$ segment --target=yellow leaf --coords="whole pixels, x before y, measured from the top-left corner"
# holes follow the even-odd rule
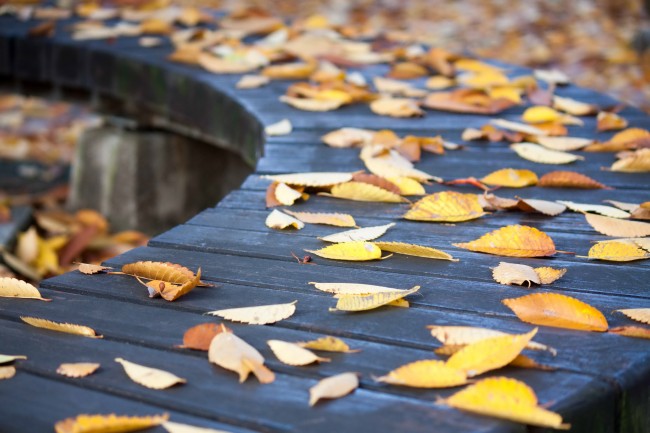
[[[537,327],[527,334],[498,336],[482,340],[468,345],[450,357],[445,364],[450,367],[465,372],[468,377],[474,377],[488,371],[500,368],[508,364],[518,356],[537,332]]]
[[[547,234],[533,227],[518,225],[511,225],[493,231],[484,235],[479,239],[466,243],[456,243],[452,245],[473,251],[505,256],[516,257],[540,257],[553,255],[556,251],[553,241]]]
[[[319,290],[337,295],[367,295],[377,293],[392,292],[396,292],[400,293],[405,291],[404,290],[381,286],[353,283],[326,283],[310,282],[309,284],[314,285],[315,288]]]
[[[650,149],[646,148],[642,148],[627,155],[612,164],[610,168],[611,171],[622,172],[628,172],[632,173],[639,172],[650,172]]]
[[[211,342],[208,353],[209,361],[218,365],[225,369],[233,371],[239,374],[239,379],[240,383],[245,381],[251,372],[256,376],[260,383],[270,383],[274,381],[275,377],[273,372],[264,366],[264,358],[256,349],[240,338],[233,333],[229,332],[221,332],[215,336]]]
[[[433,259],[454,261],[458,261],[458,259],[454,259],[451,255],[431,247],[429,247],[399,242],[374,242],[374,244],[382,250],[398,254],[414,256]]]
[[[506,299],[501,301],[515,313],[520,320],[530,324],[580,330],[603,332],[607,331],[608,325],[603,314],[593,307],[572,297],[554,293],[535,293],[518,298]]]
[[[337,260],[360,261],[365,261],[379,259],[381,258],[381,249],[372,243],[366,242],[345,242],[328,246],[318,250],[304,250],[320,257]]]
[[[17,360],[23,360],[27,359],[27,357],[23,355],[8,355],[0,354],[0,364],[3,364],[13,362]]]
[[[577,212],[585,213],[592,212],[600,214],[609,217],[613,218],[626,219],[630,218],[630,214],[620,209],[615,208],[610,206],[588,204],[571,202],[572,201],[557,201],[564,205],[571,210]]]
[[[467,383],[467,375],[462,371],[449,366],[444,361],[436,360],[422,360],[404,365],[390,372],[386,375],[375,379],[377,381],[392,384],[420,388],[444,388],[457,386]]]
[[[184,424],[168,421],[167,421],[162,424],[162,426],[165,430],[170,433],[230,433],[223,430],[218,430],[210,428],[198,427],[190,425]]]
[[[371,143],[374,136],[375,136],[375,132],[370,130],[357,128],[341,128],[322,136],[320,139],[330,147],[340,148],[359,147]]]
[[[418,105],[415,100],[404,98],[381,98],[370,103],[370,110],[374,113],[380,115],[400,118],[407,117],[419,117],[424,115],[424,113]]]
[[[293,205],[296,200],[302,198],[302,193],[288,186],[287,184],[281,182],[277,184],[274,192],[275,198],[280,204],[287,206]]]
[[[594,142],[593,140],[584,138],[574,137],[564,137],[560,136],[558,137],[536,137],[535,140],[539,144],[548,149],[558,151],[570,151],[579,150]]]
[[[399,177],[389,177],[386,179],[398,187],[401,195],[409,196],[412,195],[423,195],[427,193],[424,188],[420,183],[413,179],[408,177],[401,176]]]
[[[415,286],[409,290],[405,290],[398,292],[394,291],[386,292],[380,292],[367,295],[340,295],[336,307],[333,311],[363,311],[377,308],[403,298],[418,291],[420,287],[419,286]]]
[[[262,178],[284,183],[289,185],[311,187],[326,187],[350,181],[353,177],[353,173],[339,172],[308,172],[304,173],[298,173],[262,176]]]
[[[628,124],[626,120],[617,114],[612,112],[599,112],[597,116],[597,129],[599,132],[613,130],[618,130],[626,128]]]
[[[10,379],[11,378],[15,376],[16,372],[16,370],[14,366],[0,366],[0,380]]]
[[[558,121],[562,118],[562,114],[550,107],[544,106],[534,106],[526,109],[522,115],[522,120],[527,123],[541,123]]]
[[[446,77],[442,75],[435,75],[437,76],[432,76],[428,78],[425,84],[425,87],[432,90],[443,90],[455,86],[456,84],[454,79]]]
[[[340,339],[332,336],[326,336],[318,339],[305,342],[297,342],[296,344],[302,347],[310,349],[332,352],[351,353],[359,352],[361,350],[351,350],[347,343]]]
[[[330,399],[334,399],[342,397],[352,392],[358,387],[359,383],[357,373],[343,373],[320,380],[317,384],[311,387],[309,391],[310,394],[309,405],[313,406],[321,399],[325,398]]]
[[[395,193],[368,183],[352,181],[333,186],[329,194],[322,194],[333,197],[357,201],[372,202],[380,202],[397,203],[406,202],[407,200]]]
[[[388,155],[384,155],[376,157],[362,157],[366,168],[372,173],[378,176],[388,179],[398,177],[407,177],[422,182],[430,180],[442,180],[420,170],[413,168],[413,164],[397,153],[392,150]]]
[[[299,212],[285,210],[285,212],[295,217],[305,223],[330,225],[340,227],[355,227],[356,223],[353,217],[349,214],[335,213],[321,213]]]
[[[649,253],[633,244],[614,241],[608,241],[604,242],[599,242],[591,247],[588,254],[588,258],[610,261],[617,261],[622,262],[638,260],[650,258],[650,253]]]
[[[541,427],[550,427],[558,429],[567,429],[571,427],[567,424],[563,424],[561,416],[538,406],[537,398],[532,389],[522,382],[510,378],[500,377],[494,377],[479,381],[439,402],[455,408],[478,414],[500,418]]]
[[[236,57],[232,56],[224,58],[221,58],[206,52],[201,52],[196,54],[196,60],[200,66],[206,70],[215,74],[243,74],[258,69],[259,63],[255,61],[250,61],[250,59],[246,57]]]
[[[550,201],[534,199],[527,199],[519,198],[517,204],[517,208],[525,212],[535,212],[543,214],[549,216],[556,216],[567,210],[565,205]]]
[[[499,186],[515,188],[519,188],[536,185],[538,181],[537,175],[532,171],[523,169],[517,170],[509,168],[504,168],[491,173],[481,179],[482,182],[488,185],[495,186]]]
[[[635,221],[630,221],[593,214],[584,214],[587,221],[594,229],[600,233],[608,236],[625,237],[629,237],[629,238],[650,236],[650,223],[647,223]]]
[[[494,280],[501,284],[507,285],[516,284],[520,285],[527,283],[529,288],[531,283],[541,284],[541,282],[538,275],[532,267],[525,265],[504,262],[500,262],[498,266],[492,272]]]
[[[620,335],[631,337],[640,338],[650,339],[650,328],[646,328],[635,326],[623,326],[621,327],[611,328],[608,333],[614,333]]]
[[[636,309],[623,309],[615,310],[615,312],[619,312],[623,314],[633,320],[641,322],[641,323],[650,324],[650,308],[638,308]]]
[[[226,309],[213,311],[205,313],[211,315],[218,316],[231,321],[257,325],[271,324],[290,317],[294,314],[297,301],[284,304],[275,304],[259,306]]]
[[[84,263],[80,263],[78,269],[81,273],[88,275],[90,275],[102,272],[106,270],[109,270],[113,268],[103,266]]]
[[[545,130],[526,124],[510,121],[503,119],[494,119],[490,122],[496,126],[503,129],[510,130],[516,132],[520,132],[524,134],[538,136],[544,136],[549,135]]]
[[[583,116],[593,114],[597,111],[597,107],[593,105],[578,101],[574,99],[570,98],[562,97],[554,95],[552,100],[553,108],[575,116]]]
[[[318,63],[314,61],[309,63],[301,62],[286,63],[275,65],[271,65],[266,67],[262,70],[261,74],[272,79],[291,80],[307,79],[316,69]]]
[[[121,358],[116,358],[115,361],[121,364],[130,379],[139,384],[148,388],[160,390],[168,388],[177,384],[181,384],[186,383],[186,380],[166,371],[148,367],[127,361]]]
[[[427,196],[416,202],[404,216],[404,219],[422,221],[445,222],[457,222],[466,221],[478,218],[486,214],[485,213],[479,203],[478,198],[475,194],[463,194],[452,191],[443,191]]]
[[[532,143],[518,143],[510,146],[520,157],[533,162],[545,164],[566,164],[574,162],[578,160],[583,160],[584,157],[564,152],[547,149],[539,145]]]
[[[193,280],[195,278],[195,274],[187,268],[177,264],[165,262],[141,261],[124,265],[122,268],[123,273],[153,280],[159,280],[176,284],[183,284]]]
[[[431,331],[431,335],[446,346],[464,346],[471,344],[490,338],[512,335],[494,329],[465,326],[443,326],[431,325],[427,327]],[[530,340],[524,348],[532,350],[548,351],[555,356],[558,352],[553,348]]]
[[[279,100],[297,109],[305,111],[311,111],[322,112],[335,110],[339,108],[343,105],[343,101],[335,99],[321,99],[299,98],[282,95]]]
[[[236,85],[236,89],[252,89],[261,87],[267,85],[270,81],[269,77],[264,76],[260,75],[243,75]]]
[[[104,415],[90,415],[82,414],[73,418],[69,418],[59,421],[55,425],[55,429],[56,433],[123,433],[146,429],[152,427],[157,426],[168,420],[168,414],[149,416],[132,417],[126,416],[118,416],[114,414]]]
[[[289,119],[284,119],[276,123],[266,126],[264,130],[267,136],[280,136],[290,134],[292,131],[292,125]]]
[[[309,350],[302,347],[297,344],[278,340],[268,340],[267,343],[277,358],[282,362],[288,365],[297,366],[302,366],[314,363],[315,362],[329,362],[330,358],[325,358],[319,357]]]
[[[102,336],[97,334],[94,330],[86,326],[67,323],[60,323],[38,318],[21,316],[21,320],[30,325],[36,327],[60,332],[73,334],[93,338],[102,338]]]
[[[389,229],[395,225],[395,223],[389,223],[389,224],[345,231],[326,236],[318,239],[328,242],[340,243],[343,242],[369,241],[382,236]]]
[[[304,227],[304,223],[301,221],[293,217],[281,212],[277,210],[273,210],[267,217],[265,221],[266,226],[270,228],[279,229],[284,229],[289,227],[293,227],[299,230]]]
[[[498,73],[502,71],[499,67],[492,65],[486,63],[475,59],[467,58],[461,58],[454,63],[455,68],[460,70],[469,71],[477,73]]]
[[[50,301],[50,299],[43,298],[37,288],[26,282],[15,278],[5,277],[0,277],[0,297],[31,299],[36,299],[46,301]]]
[[[537,274],[540,280],[540,284],[550,284],[554,282],[563,276],[567,272],[566,268],[561,269],[557,269],[550,267],[538,267],[533,269]]]
[[[520,88],[513,86],[503,86],[493,87],[487,89],[488,96],[493,99],[505,99],[512,102],[516,104],[522,104],[521,92],[522,92]]]
[[[56,372],[62,375],[73,378],[80,378],[85,377],[93,373],[100,367],[100,363],[85,363],[63,363],[57,368]]]

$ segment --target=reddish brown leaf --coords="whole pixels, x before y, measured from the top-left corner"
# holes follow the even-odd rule
[[[612,189],[599,182],[583,174],[571,171],[553,171],[542,176],[539,181],[539,186],[549,188],[566,188],[589,189]]]
[[[373,174],[361,173],[354,173],[352,180],[358,182],[367,183],[384,189],[392,192],[399,195],[401,194],[401,190],[398,186],[382,177]]]
[[[232,332],[228,327],[214,323],[203,323],[190,328],[186,331],[183,337],[183,345],[177,347],[184,348],[204,351],[208,351],[211,342],[214,336],[222,332]]]
[[[266,191],[266,207],[269,208],[279,206],[283,205],[276,199],[276,197],[275,193],[277,186],[280,184],[277,182],[272,182],[274,183],[270,184]]]

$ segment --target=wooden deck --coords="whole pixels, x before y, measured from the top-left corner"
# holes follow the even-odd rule
[[[549,233],[558,249],[585,255],[594,241],[605,239],[589,226],[582,215],[568,212],[554,218],[515,212],[497,213],[457,225],[417,223],[400,219],[407,205],[360,203],[317,196],[295,206],[295,210],[351,213],[361,226],[398,222],[381,240],[426,244],[452,253],[460,262],[437,261],[397,255],[385,261],[348,263],[315,258],[316,265],[299,265],[290,254],[324,245],[316,238],[339,230],[312,224],[297,232],[278,232],[265,227],[264,174],[315,171],[348,171],[364,169],[356,149],[332,149],[319,142],[321,134],[343,126],[393,130],[400,134],[440,135],[457,143],[464,128],[483,126],[486,116],[460,115],[430,111],[422,119],[395,119],[373,115],[365,104],[326,113],[299,112],[277,101],[290,83],[277,82],[258,90],[234,90],[235,76],[215,76],[195,68],[167,63],[168,46],[151,49],[138,48],[135,40],[73,42],[63,33],[53,39],[30,39],[24,35],[31,24],[0,18],[0,74],[15,79],[79,88],[162,110],[171,120],[194,128],[252,159],[264,149],[254,174],[215,207],[155,238],[146,246],[110,260],[112,267],[138,260],[171,261],[203,272],[201,277],[217,287],[199,289],[173,303],[147,297],[146,290],[132,278],[116,275],[87,276],[74,272],[42,282],[41,291],[51,303],[0,298],[0,353],[28,355],[13,379],[0,382],[0,432],[49,432],[56,421],[82,413],[154,414],[168,411],[172,420],[235,432],[490,432],[499,433],[532,431],[524,425],[468,414],[432,403],[437,396],[448,396],[456,390],[423,390],[379,384],[371,379],[411,361],[433,358],[434,342],[425,325],[471,325],[524,333],[532,327],[519,321],[500,300],[530,293],[525,287],[499,285],[492,280],[491,269],[505,258],[475,253],[453,247],[452,243],[470,241],[497,227],[524,223]],[[556,347],[559,355],[539,354],[535,359],[558,368],[553,372],[507,368],[497,373],[522,380],[533,388],[541,401],[573,424],[572,432],[650,432],[650,341],[613,335],[541,327],[535,340]],[[175,348],[187,327],[218,319],[202,315],[209,310],[298,300],[295,316],[271,326],[227,324],[234,332],[260,350],[277,376],[275,383],[263,386],[252,379],[240,385],[234,374],[209,364],[204,353]],[[597,262],[559,253],[550,259],[508,259],[517,263],[568,268],[567,274],[555,284],[533,289],[537,292],[560,292],[580,299],[604,311],[611,327],[631,323],[612,309],[650,307],[650,262],[617,263]],[[598,203],[606,198],[637,203],[650,200],[650,174],[611,173],[600,169],[613,163],[613,154],[591,153],[570,167],[609,185],[614,190],[500,189],[499,195]],[[472,142],[465,149],[442,156],[425,155],[417,168],[446,179],[484,175],[501,167],[528,168],[541,175],[559,168],[524,161],[502,144]],[[358,314],[331,313],[332,299],[308,285],[309,281],[371,283],[403,288],[423,286],[409,309],[386,308]],[[324,335],[340,336],[361,353],[332,355],[332,362],[308,367],[289,367],[278,362],[265,343],[270,339],[293,341],[307,340]],[[308,389],[324,377],[347,370],[361,373],[361,388],[346,398],[308,407]],[[163,391],[149,390],[128,380],[115,357],[170,371],[187,379],[187,384]],[[19,320],[24,315],[88,325],[105,336],[96,340],[31,328]],[[101,362],[99,372],[84,379],[69,379],[54,372],[61,362]],[[573,86],[560,88],[557,94],[604,105],[614,103],[609,97]],[[295,129],[291,135],[262,140],[261,126],[289,117]],[[572,135],[604,139],[612,134],[595,134],[595,119],[586,117],[584,127],[571,127]],[[628,107],[621,113],[634,126],[650,128],[650,117]],[[450,190],[476,192],[468,187],[449,187],[429,184],[427,192]],[[505,117],[517,121],[524,107],[507,110]],[[360,70],[368,76],[385,73],[386,66]],[[526,71],[520,67],[508,67],[512,76]],[[183,95],[173,83],[187,83]]]

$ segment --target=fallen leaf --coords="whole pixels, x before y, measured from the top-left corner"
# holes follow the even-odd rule
[[[442,181],[441,179],[420,170],[414,169],[412,163],[393,150],[387,155],[383,155],[378,157],[362,158],[367,169],[372,173],[378,176],[388,179],[398,177],[406,177],[414,179],[418,181],[424,182],[429,180]]]
[[[553,95],[552,102],[553,108],[575,116],[582,116],[595,114],[598,110],[598,107],[591,104],[586,103],[570,98]]]
[[[276,182],[284,183],[289,185],[311,187],[326,187],[350,181],[353,175],[352,173],[338,172],[310,172],[306,173],[298,173],[274,175],[268,175],[262,176],[262,178],[272,180]]]
[[[537,332],[537,328],[525,334],[497,336],[472,343],[463,348],[448,359],[446,363],[448,367],[462,371],[466,373],[468,377],[473,377],[488,371],[500,368],[508,364],[518,356]]]
[[[96,274],[104,271],[112,269],[111,267],[97,265],[82,263],[80,263],[78,269],[81,273],[88,275]]]
[[[602,143],[594,143],[584,148],[585,151],[596,152],[615,152],[629,150],[633,150],[639,148],[648,147],[650,140],[650,131],[640,128],[629,128],[615,134],[609,141]]]
[[[0,380],[10,379],[15,376],[16,372],[16,368],[13,366],[0,366]]]
[[[516,200],[500,197],[485,191],[482,195],[477,195],[479,203],[484,210],[492,211],[509,210],[513,210],[517,208],[518,200]]]
[[[535,212],[543,214],[549,216],[556,216],[560,214],[566,210],[566,206],[562,204],[555,202],[543,200],[533,199],[527,199],[519,198],[517,204],[517,208],[525,212]]]
[[[259,75],[243,75],[240,79],[236,84],[236,89],[253,89],[265,86],[270,82],[270,78],[265,76]]]
[[[21,316],[21,320],[32,326],[44,329],[60,332],[73,334],[93,338],[102,338],[102,336],[97,334],[93,329],[85,326],[67,323],[61,323],[33,317]]]
[[[556,327],[579,330],[603,332],[607,331],[608,325],[604,315],[593,307],[572,297],[554,293],[535,293],[518,298],[506,299],[501,301],[515,313],[520,320],[536,325]]]
[[[588,258],[609,261],[625,262],[650,258],[650,253],[638,247],[634,244],[612,241],[605,242],[599,242],[592,246],[588,253]]]
[[[380,115],[400,118],[407,117],[420,117],[424,115],[424,113],[413,99],[399,98],[381,98],[370,103],[370,110],[374,113]]]
[[[638,308],[634,309],[623,309],[615,310],[615,312],[619,312],[623,314],[633,320],[646,324],[650,324],[650,308]]]
[[[400,203],[408,201],[399,195],[392,192],[368,183],[351,181],[333,186],[329,194],[323,193],[320,194],[338,198],[356,201],[373,202]]]
[[[614,206],[619,209],[623,210],[627,212],[632,212],[639,207],[639,205],[635,203],[631,203],[623,202],[612,200],[604,200],[604,202],[606,202]]]
[[[437,92],[431,93],[423,100],[423,106],[429,109],[453,112],[483,114],[497,114],[513,106],[517,103],[511,99],[500,97],[492,97],[482,90],[462,89],[458,89],[450,92]]]
[[[321,140],[330,147],[341,148],[360,147],[367,144],[370,144],[376,132],[365,129],[355,128],[350,128],[346,127],[331,132],[321,137]]]
[[[197,63],[204,69],[215,74],[241,74],[253,71],[260,67],[260,63],[252,60],[246,56],[236,57],[232,56],[224,58],[216,56],[207,52],[199,52],[196,56]]]
[[[487,185],[496,186],[519,188],[536,185],[538,181],[537,175],[533,171],[522,169],[519,170],[508,168],[498,170],[487,175],[480,180]]]
[[[165,430],[170,433],[230,433],[223,430],[218,430],[210,428],[198,427],[191,425],[184,424],[168,421],[167,421],[162,424],[162,426]]]
[[[635,221],[630,221],[611,217],[592,214],[584,214],[587,221],[594,229],[600,233],[608,236],[623,237],[629,237],[629,238],[650,236],[650,223],[647,223]]]
[[[597,116],[597,129],[599,132],[613,130],[620,130],[626,128],[628,124],[626,120],[617,114],[612,112],[608,112],[600,111]]]
[[[508,420],[541,427],[550,427],[558,429],[569,429],[570,425],[562,423],[562,419],[560,415],[538,406],[537,398],[532,389],[524,383],[511,378],[499,377],[492,377],[477,382],[445,399],[439,399],[440,403],[462,410],[482,415],[491,416]]]
[[[447,77],[443,75],[430,76],[425,83],[425,88],[433,90],[441,90],[449,88],[455,86],[456,84],[454,79]]]
[[[444,388],[458,386],[467,383],[467,376],[463,371],[449,366],[444,361],[436,360],[421,360],[404,365],[390,372],[386,375],[375,379],[377,381],[392,384],[420,388]]]
[[[487,328],[483,328],[466,326],[445,326],[431,325],[426,327],[430,330],[432,336],[437,339],[446,346],[465,346],[480,341],[491,338],[512,335],[504,332]],[[524,348],[532,350],[549,351],[554,357],[558,352],[553,348],[533,341],[529,341]]]
[[[611,171],[620,172],[636,173],[641,172],[650,172],[650,148],[642,148],[627,155],[612,164],[610,168]]]
[[[550,69],[546,70],[542,69],[535,69],[534,74],[535,78],[546,82],[550,84],[567,85],[571,82],[569,77],[563,72],[559,70],[555,69]]]
[[[5,277],[0,277],[0,297],[31,299],[35,299],[45,301],[50,301],[50,299],[43,298],[37,288],[26,282],[15,278]]]
[[[569,209],[575,212],[585,213],[589,213],[593,212],[596,213],[613,218],[622,219],[627,219],[631,216],[629,213],[613,207],[609,206],[600,205],[596,205],[581,203],[577,203],[570,201],[557,201],[564,205]]]
[[[466,221],[478,218],[486,214],[485,213],[479,203],[478,198],[475,194],[464,194],[452,191],[442,191],[425,197],[414,204],[404,216],[404,219],[422,221],[445,222],[457,222]]]
[[[267,343],[277,358],[282,362],[288,365],[297,366],[303,366],[311,364],[315,362],[329,362],[330,358],[325,358],[319,357],[309,350],[296,344],[279,340],[268,340]]]
[[[523,112],[522,116],[522,120],[527,123],[533,123],[531,124],[550,122],[558,121],[562,118],[562,114],[558,112],[554,109],[550,107],[546,106],[534,106],[528,108]]]
[[[296,200],[302,198],[302,193],[290,187],[286,183],[279,182],[276,186],[274,191],[275,195],[275,199],[281,204],[287,206],[293,205]]]
[[[611,189],[601,183],[583,174],[571,171],[555,171],[544,174],[539,180],[539,186],[549,188],[565,188],[588,189]]]
[[[317,62],[313,61],[307,62],[293,62],[266,66],[261,72],[262,75],[272,79],[289,80],[294,80],[307,79],[310,75],[316,71],[317,66]]]
[[[422,195],[426,194],[424,187],[417,181],[408,177],[389,177],[388,180],[399,188],[400,194],[405,196],[418,195]]]
[[[517,143],[510,146],[520,157],[533,162],[545,164],[566,164],[574,162],[578,160],[583,160],[584,157],[564,152],[546,149],[545,147],[532,143]]]
[[[287,135],[292,132],[292,125],[289,119],[284,119],[276,123],[269,125],[267,125],[264,129],[266,136],[278,136]]]
[[[59,421],[55,425],[55,429],[56,433],[96,433],[100,432],[121,433],[129,432],[146,429],[160,425],[169,419],[167,414],[151,416],[118,416],[114,414],[104,415],[93,415],[81,414],[73,418],[69,418]]]
[[[218,316],[231,321],[257,325],[262,325],[274,323],[291,317],[295,312],[296,307],[295,305],[297,301],[283,304],[275,304],[259,306],[235,308],[211,311],[205,314]]]
[[[360,173],[355,173],[352,180],[358,182],[367,183],[389,191],[399,195],[402,191],[397,186],[388,180],[382,177],[378,176],[374,174]]]
[[[203,323],[190,328],[184,333],[182,345],[177,347],[197,350],[208,351],[211,342],[214,337],[221,332],[232,332],[231,330],[222,324],[218,325],[214,323]]]
[[[542,129],[526,124],[510,121],[503,119],[492,119],[490,123],[500,128],[529,135],[539,136],[543,136],[550,135]]]
[[[355,227],[356,223],[353,217],[349,214],[335,213],[321,213],[299,212],[285,210],[285,212],[295,217],[305,223],[330,225],[340,227]]]
[[[195,274],[187,268],[180,265],[168,262],[140,261],[123,265],[122,270],[123,273],[148,279],[164,281],[176,284],[183,284],[191,281],[196,278]]]
[[[61,375],[73,378],[82,378],[92,374],[100,367],[100,363],[93,363],[81,362],[79,363],[63,363],[57,368],[56,372]]]
[[[500,262],[498,266],[493,269],[492,274],[495,281],[501,284],[507,285],[516,284],[521,285],[525,283],[530,287],[531,283],[541,284],[541,282],[538,275],[532,267],[525,265],[504,262]]]
[[[650,339],[650,328],[647,328],[635,326],[623,326],[621,327],[617,327],[609,329],[609,333],[612,333],[624,336],[630,337]]]
[[[273,210],[267,217],[265,221],[266,226],[270,228],[279,229],[285,229],[289,227],[292,227],[299,230],[304,227],[304,223],[301,221],[293,217],[281,212],[277,210]]]
[[[377,293],[394,292],[402,293],[405,290],[381,286],[355,283],[329,283],[309,282],[309,284],[314,285],[315,288],[319,290],[337,295],[365,295]]]
[[[458,259],[455,259],[449,254],[434,248],[418,245],[400,242],[374,242],[374,244],[382,250],[398,254],[441,260],[458,261]]]
[[[309,392],[310,396],[308,405],[313,406],[320,400],[324,398],[330,399],[334,399],[342,397],[352,392],[358,387],[359,383],[357,374],[348,372],[349,373],[343,373],[328,377],[319,381],[319,382],[310,388]]]
[[[27,357],[23,355],[8,355],[0,354],[0,365],[16,361],[17,360],[23,360],[27,359]]]
[[[186,383],[186,380],[166,371],[148,367],[127,361],[121,358],[116,358],[115,361],[120,364],[121,364],[129,378],[135,382],[147,388],[160,390],[168,388],[177,384],[182,384]]]
[[[473,251],[505,256],[516,257],[540,257],[553,255],[556,251],[553,241],[547,234],[533,227],[518,225],[511,225],[489,232],[478,239],[467,243],[457,243],[451,244],[457,247],[467,249]]]
[[[365,261],[379,259],[381,258],[381,249],[373,243],[365,242],[344,242],[325,247],[318,250],[304,250],[320,257],[337,260],[360,261]]]
[[[579,150],[593,143],[592,139],[574,137],[552,136],[543,136],[541,137],[536,137],[535,141],[547,149],[559,151],[572,151]]]
[[[221,332],[213,338],[209,348],[208,355],[209,361],[218,365],[223,368],[233,371],[239,374],[239,379],[240,383],[244,382],[251,372],[255,375],[260,382],[264,384],[270,383],[275,380],[275,376],[273,372],[264,366],[264,358],[258,351],[233,333],[229,332]]]
[[[280,97],[280,101],[285,103],[297,109],[305,111],[309,111],[322,112],[335,110],[339,108],[343,105],[343,101],[334,99],[322,99],[300,98],[285,96],[284,95]]]
[[[319,237],[320,240],[336,243],[346,242],[369,241],[381,237],[389,229],[395,225],[395,222],[380,226],[375,226],[341,232],[323,237]]]
[[[354,350],[350,349],[349,345],[342,340],[338,338],[331,336],[326,336],[318,339],[305,342],[300,342],[294,343],[302,347],[310,349],[330,352],[351,353],[355,353],[361,350]]]
[[[414,286],[412,289],[400,291],[380,292],[367,295],[340,295],[335,309],[330,309],[333,311],[362,311],[374,309],[391,303],[395,301],[417,292],[420,288],[420,286]]]
[[[373,78],[373,83],[378,92],[390,95],[417,98],[424,97],[427,92],[422,89],[418,89],[409,83],[402,81],[377,76]]]
[[[540,283],[544,285],[553,283],[564,275],[568,271],[565,268],[561,269],[557,269],[550,267],[538,267],[533,269],[537,274],[540,280]]]

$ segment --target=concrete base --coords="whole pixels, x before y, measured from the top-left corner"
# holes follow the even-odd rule
[[[207,207],[212,207],[226,194],[239,186],[253,170],[239,156],[206,143],[168,132],[127,130],[113,126],[104,126],[85,132],[78,143],[72,173],[69,207],[73,210],[84,208],[96,209],[107,217],[113,230],[137,229],[150,234],[159,233],[185,221]]]

